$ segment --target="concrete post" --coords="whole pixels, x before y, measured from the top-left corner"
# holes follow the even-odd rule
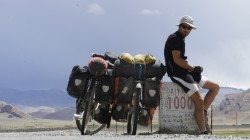
[[[181,87],[176,84],[172,82],[164,82],[162,88],[160,95],[159,117],[159,131],[160,133],[173,134],[199,134],[199,130],[196,122],[194,116],[194,104],[192,100],[188,97]]]

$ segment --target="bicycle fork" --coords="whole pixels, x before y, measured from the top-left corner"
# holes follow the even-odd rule
[[[81,101],[77,102],[77,108],[78,106],[82,106],[86,103],[85,102],[89,101],[92,93],[92,88],[94,85],[93,80],[92,78],[88,80],[86,94],[85,93],[82,99],[78,99]],[[84,109],[81,114],[76,114],[76,112],[73,116],[73,119],[76,120],[81,120],[83,119]],[[83,102],[85,103],[82,103]]]

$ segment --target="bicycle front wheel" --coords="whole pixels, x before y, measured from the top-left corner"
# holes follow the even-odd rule
[[[141,88],[136,88],[136,92],[135,93],[131,110],[128,116],[128,120],[127,129],[128,134],[136,135],[137,129],[138,120],[139,112],[139,105],[140,97],[142,90]]]
[[[76,114],[74,116],[74,120],[75,118],[76,125],[79,131],[83,130],[82,129],[82,117],[84,109],[84,105],[85,105],[83,101],[84,100],[79,99],[78,101],[77,99],[76,105],[77,103],[76,108]]]
[[[84,108],[82,114],[83,118],[82,119],[81,134],[84,135],[91,135],[95,134],[100,131],[104,128],[106,124],[103,124],[99,123],[93,119],[94,112],[96,108],[97,104],[98,103],[95,103],[93,99],[94,93],[92,93],[89,100],[85,102]]]

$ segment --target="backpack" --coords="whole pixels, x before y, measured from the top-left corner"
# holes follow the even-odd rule
[[[72,71],[70,75],[67,87],[67,92],[71,97],[79,99],[79,98],[84,97],[85,91],[86,93],[86,88],[85,88],[87,84],[88,79],[90,78],[90,74],[88,70],[88,68],[87,66],[81,67],[77,65],[72,68]]]

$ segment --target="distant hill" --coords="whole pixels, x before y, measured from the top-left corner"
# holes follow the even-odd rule
[[[59,109],[53,112],[49,112],[48,110],[39,110],[36,112],[30,113],[30,115],[36,118],[50,119],[55,120],[72,120],[73,118],[73,114],[75,113],[76,109],[72,107],[68,107],[60,109]]]
[[[217,95],[213,103],[211,103],[215,106],[218,106],[221,102],[221,101],[227,97],[228,96],[234,94],[232,95],[237,94],[244,92],[246,90],[240,89],[229,87],[221,87],[218,94]],[[204,89],[201,89],[202,96],[203,94],[204,96],[206,92],[207,93],[208,90]]]
[[[9,104],[3,101],[0,101],[0,118],[20,118],[31,119],[32,117],[32,116],[25,113],[21,111]]]
[[[238,122],[241,123],[250,123],[250,89],[247,90],[239,94],[232,94],[225,97],[221,102],[215,109],[215,115],[222,117],[219,119],[223,119],[223,118],[225,119],[220,121],[228,120],[227,121],[235,122],[236,117],[236,113],[237,111],[238,118]]]
[[[15,105],[34,106],[46,106],[58,108],[72,106],[74,106],[75,100],[75,99],[69,96],[66,91],[63,91],[58,89],[42,90],[20,90],[8,88],[1,88],[0,91],[0,98],[1,100],[9,103]]]
[[[243,92],[239,94],[234,94],[228,95],[225,99],[224,98],[220,104],[219,108],[218,106],[219,111],[223,111],[226,114],[231,111],[250,111],[250,89],[248,90]]]

